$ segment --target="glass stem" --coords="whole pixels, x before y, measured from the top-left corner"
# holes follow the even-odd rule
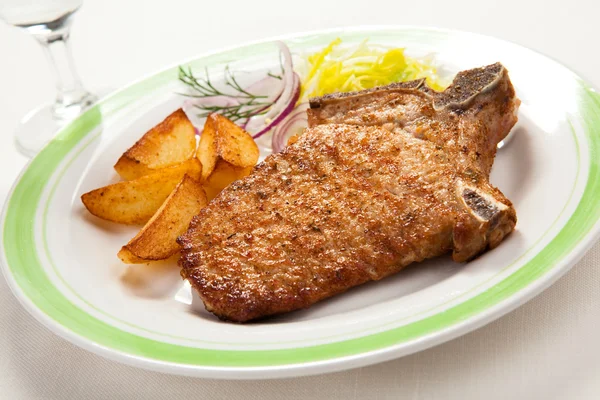
[[[70,110],[73,106],[80,108],[90,95],[83,87],[75,68],[71,52],[69,40],[70,32],[69,22],[50,34],[42,35],[36,35],[36,38],[41,44],[54,72],[56,83],[57,95],[53,111],[56,118],[70,118],[72,113]]]

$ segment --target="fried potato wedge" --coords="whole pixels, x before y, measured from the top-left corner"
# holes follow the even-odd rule
[[[91,191],[82,195],[81,200],[90,213],[102,219],[125,224],[142,224],[147,222],[159,208],[187,173],[193,179],[199,180],[201,176],[202,166],[196,158],[191,159],[177,165],[161,169],[148,175],[129,181],[120,182],[97,189]]]
[[[193,157],[196,146],[195,129],[183,110],[179,109],[170,115],[164,120],[145,134],[130,148],[123,154],[114,166],[117,173],[125,180],[131,180],[154,172],[158,169],[178,164]]]
[[[177,237],[185,233],[193,217],[199,213],[201,209],[207,205],[207,199],[204,190],[199,182],[186,174],[183,179],[168,197],[158,210],[134,238],[118,252],[118,256],[124,263],[131,264],[145,263],[152,261],[167,259],[179,251],[179,245],[176,241]]]
[[[220,158],[217,162],[213,171],[204,184],[204,187],[209,201],[215,197],[226,187],[235,181],[249,175],[254,167],[241,167],[235,166]]]
[[[207,180],[214,170],[218,160],[221,159],[234,166],[243,168],[252,167],[257,163],[259,156],[259,149],[250,134],[225,117],[215,113],[208,115],[200,140],[196,155],[203,165],[203,180]]]

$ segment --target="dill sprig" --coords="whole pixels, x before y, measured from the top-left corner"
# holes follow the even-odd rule
[[[200,78],[195,76],[189,66],[187,70],[180,66],[178,76],[179,80],[190,88],[193,93],[180,93],[181,95],[192,98],[204,99],[222,96],[234,100],[236,104],[228,105],[210,105],[199,103],[193,106],[203,111],[197,115],[202,118],[206,117],[211,113],[216,112],[226,117],[235,122],[241,120],[245,120],[253,116],[264,114],[273,103],[264,100],[267,96],[256,95],[249,92],[240,85],[228,66],[225,67],[224,80],[224,84],[235,91],[234,95],[218,89],[214,86],[210,79],[208,69],[205,69],[205,78]],[[281,79],[281,77],[269,74],[274,77]]]

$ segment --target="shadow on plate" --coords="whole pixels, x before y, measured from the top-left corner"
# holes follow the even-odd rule
[[[300,310],[254,322],[253,325],[259,325],[287,323],[318,319],[332,315],[344,313],[363,308],[412,294],[439,283],[459,272],[463,268],[462,264],[454,263],[450,257],[440,257],[411,265],[394,275],[379,281],[370,282],[351,289],[346,292],[322,301],[304,310]],[[204,306],[194,290],[192,306],[188,308],[189,312],[201,318],[217,321],[217,317],[205,310]]]
[[[171,297],[178,291],[181,286],[181,278],[177,264],[177,255],[166,260],[160,261],[156,261],[146,264],[136,264],[128,265],[120,279],[124,286],[135,296],[152,299]]]
[[[128,232],[132,229],[130,225],[124,225],[101,219],[93,215],[82,205],[75,210],[75,212],[81,218],[91,225],[100,230],[105,234],[116,234],[126,232]],[[138,230],[141,229],[141,224],[138,228]]]
[[[511,138],[502,148],[498,150],[490,179],[493,185],[499,188],[513,204],[518,204],[526,194],[526,189],[534,178],[532,170],[533,166],[533,161],[532,156],[533,152],[532,139],[529,130],[533,123],[525,116],[521,114],[518,122],[511,132]]]
[[[313,305],[309,308],[267,318],[250,323],[255,325],[283,324],[318,319],[362,309],[406,296],[425,290],[441,283],[459,273],[467,275],[478,270],[484,265],[491,266],[499,271],[512,263],[515,254],[521,254],[526,241],[522,233],[517,229],[497,248],[487,252],[469,263],[461,264],[453,262],[449,255],[411,264],[396,274],[378,281],[369,282],[354,288]],[[219,321],[212,313],[206,311],[202,302],[194,290],[192,290],[192,306],[187,306],[187,310],[191,313],[206,320]],[[508,252],[507,257],[499,263],[490,259],[496,251]]]
[[[382,303],[415,293],[446,280],[460,271],[464,265],[453,262],[450,257],[445,256],[409,265],[397,274],[378,281],[369,282],[351,289],[344,293],[320,302],[307,309],[277,316],[256,323],[260,324],[276,324],[311,320],[348,312]]]

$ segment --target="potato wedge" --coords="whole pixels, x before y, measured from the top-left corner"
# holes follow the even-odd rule
[[[216,133],[216,124],[212,116],[217,114],[210,114],[207,118],[202,132],[196,152],[196,156],[203,166],[202,180],[206,181],[208,177],[213,171],[219,157],[217,148]]]
[[[170,115],[159,124],[143,135],[141,139],[137,142],[123,154],[113,167],[124,180],[132,180],[151,173],[159,169],[178,164],[193,157],[196,146],[195,129],[181,108]]]
[[[204,184],[204,187],[209,201],[218,195],[218,193],[235,181],[249,175],[254,167],[241,167],[235,166],[220,158],[217,162],[213,171]]]
[[[192,179],[200,180],[202,167],[197,158],[193,158],[180,164],[162,169],[134,180],[116,183],[86,193],[81,196],[81,200],[90,213],[102,219],[125,224],[142,224],[148,221],[187,173]]]
[[[201,209],[207,205],[207,198],[200,182],[186,175],[148,222],[133,239],[118,252],[118,256],[124,263],[131,264],[145,263],[150,261],[163,260],[175,254],[179,249],[176,239],[186,231],[193,217],[199,213]]]
[[[215,113],[208,115],[196,154],[203,166],[203,180],[206,180],[212,173],[219,159],[223,160],[234,166],[243,168],[252,167],[257,163],[259,156],[259,150],[251,135],[238,126],[227,118]]]

